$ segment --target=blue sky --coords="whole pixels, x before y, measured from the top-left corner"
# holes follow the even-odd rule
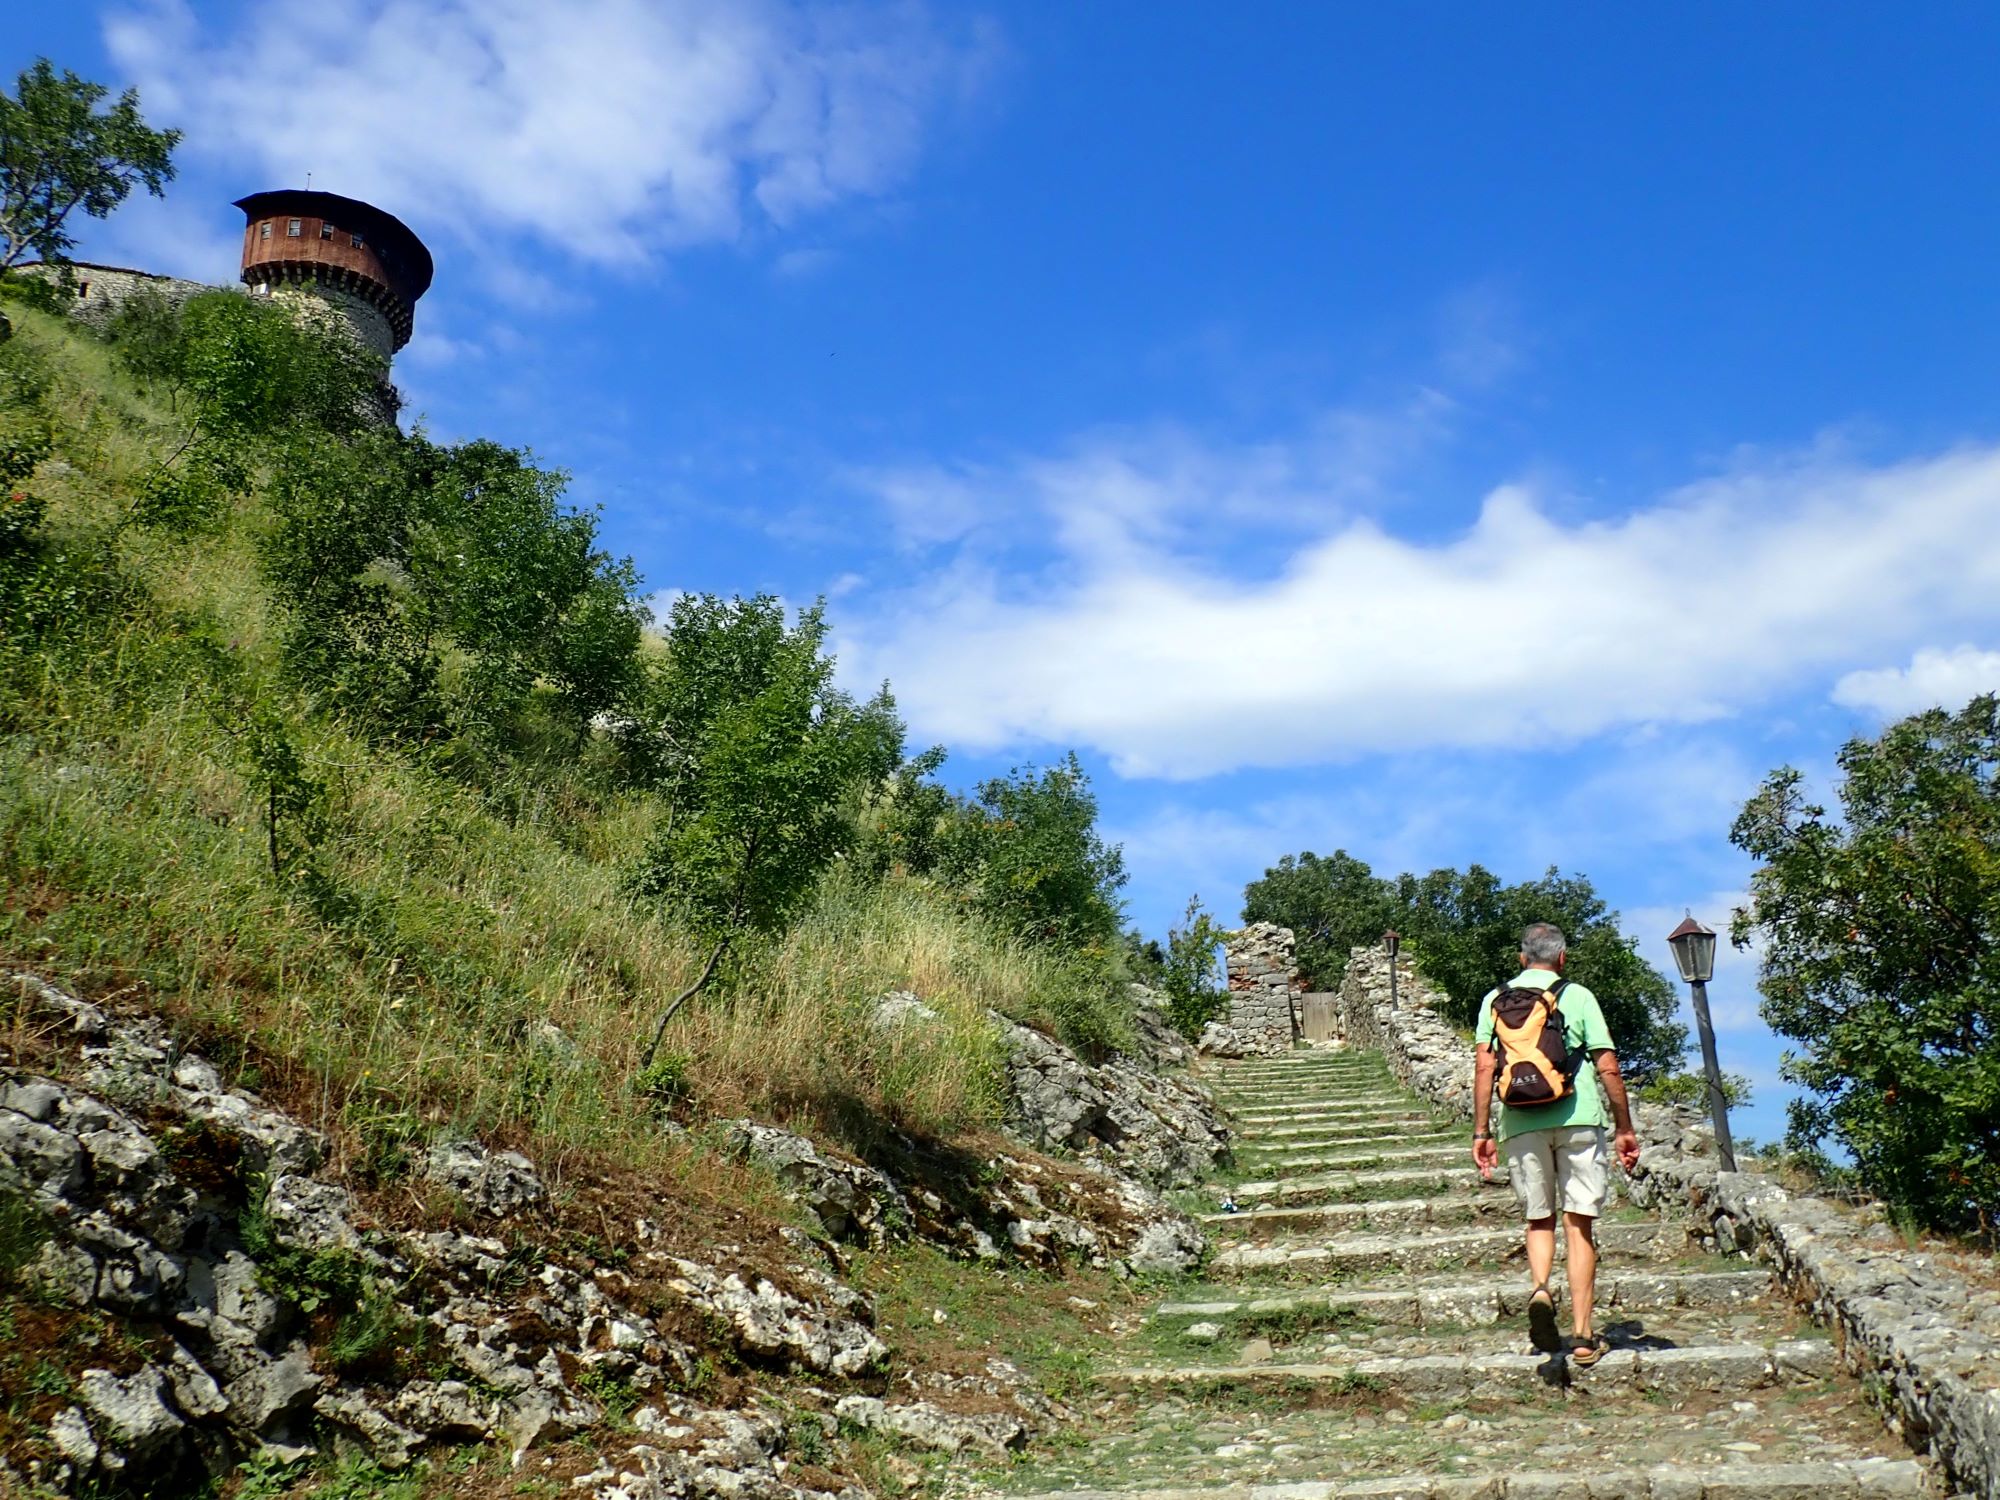
[[[0,24],[8,68],[39,55],[142,90],[149,115],[188,131],[173,193],[89,229],[82,256],[228,280],[246,191],[303,182],[375,200],[426,236],[440,268],[396,377],[434,432],[522,442],[561,467],[654,588],[825,595],[852,680],[891,679],[918,742],[946,741],[957,781],[1077,748],[1130,863],[1133,917],[1158,933],[1193,890],[1232,916],[1245,881],[1286,851],[1347,849],[1385,872],[1478,860],[1516,879],[1555,863],[1591,875],[1655,958],[1686,905],[1720,928],[1748,873],[1725,837],[1733,814],[1764,772],[1790,761],[1826,781],[1838,743],[1906,711],[2000,685],[2000,409],[1996,409],[2000,13],[1987,6],[1684,5],[1651,17],[1598,6],[683,3],[679,0],[266,0],[263,4],[13,6]],[[1755,1017],[1751,958],[1727,957],[1716,990],[1724,1058],[1762,1085],[1742,1130],[1778,1133],[1777,1045]]]

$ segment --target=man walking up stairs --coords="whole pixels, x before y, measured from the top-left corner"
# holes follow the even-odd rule
[[[1881,1500],[1925,1493],[1925,1471],[1887,1432],[1857,1382],[1839,1369],[1834,1349],[1794,1308],[1765,1266],[1699,1252],[1679,1224],[1623,1206],[1598,1215],[1590,1242],[1603,1261],[1593,1292],[1608,1350],[1589,1368],[1527,1349],[1520,1210],[1499,1165],[1489,1183],[1465,1159],[1465,1122],[1439,1117],[1401,1087],[1379,1054],[1315,1049],[1222,1065],[1210,1076],[1235,1117],[1240,1167],[1209,1196],[1233,1195],[1243,1211],[1205,1215],[1216,1249],[1204,1281],[1177,1285],[1099,1375],[1100,1415],[1066,1444],[982,1480],[1014,1495],[1180,1500]]]
[[[1526,1216],[1525,1248],[1532,1285],[1527,1312],[1534,1347],[1550,1354],[1562,1349],[1551,1282],[1557,1213],[1563,1218],[1575,1341],[1569,1355],[1580,1367],[1594,1365],[1609,1348],[1594,1326],[1595,1228],[1609,1196],[1609,1175],[1604,1136],[1606,1099],[1616,1122],[1616,1147],[1621,1164],[1629,1173],[1640,1154],[1612,1038],[1594,993],[1561,977],[1567,959],[1564,935],[1549,923],[1529,925],[1521,939],[1521,974],[1483,998],[1475,1035],[1473,1158],[1482,1177],[1491,1181],[1504,1145],[1509,1179]],[[1497,1082],[1501,1100],[1498,1136],[1490,1127]]]

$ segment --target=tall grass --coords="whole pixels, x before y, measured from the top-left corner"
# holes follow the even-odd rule
[[[179,431],[171,414],[119,380],[99,346],[56,320],[17,314],[18,335],[54,374],[45,409],[57,429],[57,458],[32,479],[59,545],[74,551],[84,585],[77,628],[0,659],[0,958],[101,993],[126,990],[206,1030],[211,1049],[241,1040],[241,1060],[367,1159],[387,1162],[433,1131],[468,1130],[517,1142],[557,1170],[577,1156],[661,1161],[657,1103],[632,1086],[650,1016],[697,973],[704,954],[663,916],[628,899],[623,879],[652,830],[648,803],[593,783],[586,764],[495,793],[448,779],[351,731],[284,682],[275,657],[276,625],[250,542],[267,517],[254,495],[212,533],[181,540],[122,523],[138,485]],[[682,1060],[694,1110],[835,1122],[857,1111],[932,1136],[991,1123],[1000,1093],[995,1009],[1054,1031],[1115,1036],[1119,1020],[1102,984],[997,934],[944,895],[913,883],[833,880],[804,919],[767,952],[747,954],[731,985],[683,1013],[665,1043]],[[280,726],[324,792],[315,848],[278,873],[271,868],[267,804],[244,747],[250,717]],[[920,994],[935,1019],[882,1025],[875,1002],[899,988]]]

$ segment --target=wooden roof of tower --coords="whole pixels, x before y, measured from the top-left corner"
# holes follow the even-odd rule
[[[398,351],[410,340],[415,302],[429,289],[434,273],[432,256],[419,237],[396,217],[368,203],[329,192],[301,189],[281,189],[255,193],[235,202],[246,216],[241,279],[247,284],[274,281],[310,281],[347,291],[374,304],[389,321]],[[279,225],[267,238],[258,231],[265,222]],[[292,219],[301,221],[298,235],[287,232]]]

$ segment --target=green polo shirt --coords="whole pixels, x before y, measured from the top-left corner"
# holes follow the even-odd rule
[[[1609,1120],[1593,1062],[1595,1052],[1615,1049],[1599,1003],[1592,990],[1573,982],[1558,996],[1558,1008],[1562,1017],[1565,1043],[1576,1063],[1571,1093],[1553,1105],[1513,1112],[1496,1098],[1494,1131],[1499,1140],[1528,1131],[1577,1127],[1603,1127]],[[1483,997],[1475,1036],[1477,1046],[1490,1046],[1496,1033],[1491,1009],[1497,988]],[[1549,989],[1560,977],[1551,970],[1528,969],[1509,983],[1509,987]]]

